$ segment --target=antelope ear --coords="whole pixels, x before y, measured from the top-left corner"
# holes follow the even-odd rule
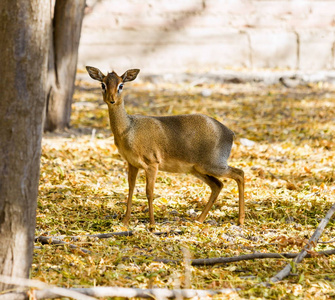
[[[137,76],[140,71],[140,69],[129,69],[131,70],[127,70],[121,77],[123,81],[124,82],[131,81],[135,80]]]
[[[86,69],[88,73],[92,79],[97,80],[101,82],[103,81],[103,79],[105,76],[99,69],[94,67],[86,66]]]

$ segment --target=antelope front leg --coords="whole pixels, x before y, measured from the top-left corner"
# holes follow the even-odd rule
[[[149,211],[150,224],[153,225],[155,224],[154,215],[153,204],[154,186],[158,169],[158,165],[151,165],[145,170],[146,174],[146,193],[148,201]]]
[[[128,163],[128,178],[129,190],[127,204],[126,213],[122,221],[125,225],[128,225],[131,213],[132,199],[135,185],[136,179],[138,172],[138,168],[135,167]]]
[[[239,195],[239,224],[242,225],[244,224],[245,216],[245,211],[244,194],[244,177],[243,175],[242,180],[238,181],[237,180]]]

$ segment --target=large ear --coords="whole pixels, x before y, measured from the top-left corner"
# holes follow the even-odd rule
[[[129,69],[131,70],[127,70],[121,77],[123,81],[123,82],[132,81],[135,79],[136,79],[137,76],[140,71],[140,69]]]
[[[97,80],[101,82],[102,82],[102,81],[105,76],[100,70],[94,67],[86,66],[86,69],[92,79]]]

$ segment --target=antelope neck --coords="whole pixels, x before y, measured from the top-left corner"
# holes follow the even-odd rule
[[[125,110],[123,100],[121,104],[116,104],[108,105],[109,114],[110,122],[111,129],[115,137],[116,136],[120,136],[120,137],[127,131],[130,126],[130,122],[131,122],[129,115],[127,114]]]

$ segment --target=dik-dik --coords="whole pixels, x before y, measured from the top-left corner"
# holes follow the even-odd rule
[[[232,148],[234,133],[218,121],[205,115],[197,114],[169,116],[154,116],[128,115],[124,107],[124,102],[121,95],[125,82],[132,81],[137,77],[140,69],[131,69],[125,72],[122,76],[118,76],[114,71],[105,75],[97,68],[87,66],[86,68],[91,78],[101,82],[103,99],[108,106],[111,129],[114,135],[115,143],[119,152],[128,163],[128,176],[129,190],[126,213],[122,222],[127,225],[130,219],[133,193],[138,170],[144,169],[146,177],[146,192],[149,208],[150,224],[154,224],[153,198],[155,181],[158,170],[180,173],[190,173],[209,185],[211,192],[209,200],[197,221],[203,222],[218,196],[223,186],[218,177],[232,178],[237,182],[239,194],[239,224],[243,224],[245,216],[244,199],[244,171],[228,166],[227,162]]]

